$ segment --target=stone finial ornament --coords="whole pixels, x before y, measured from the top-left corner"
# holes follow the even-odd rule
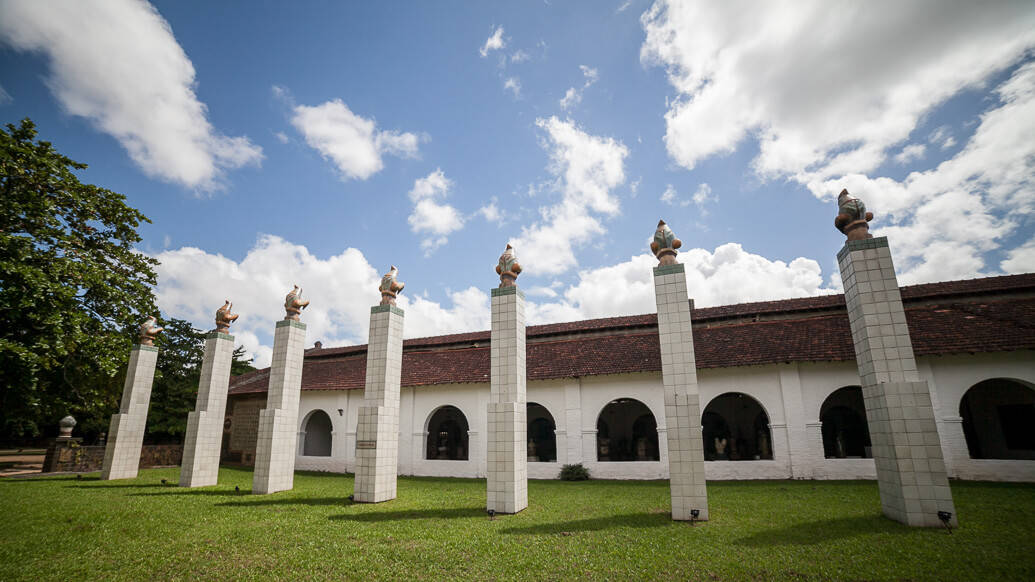
[[[215,319],[216,323],[216,327],[215,332],[222,333],[228,333],[230,324],[238,318],[238,314],[231,313],[232,305],[231,301],[226,299],[224,306],[223,306],[217,310]]]
[[[846,235],[848,241],[861,240],[872,238],[868,231],[868,222],[874,218],[872,212],[867,212],[865,205],[861,200],[851,197],[846,188],[838,195],[838,214],[835,220],[835,226]]]
[[[650,244],[650,248],[659,261],[659,265],[671,265],[676,264],[677,249],[681,247],[681,240],[675,237],[674,233],[663,220],[660,220],[657,227],[653,240]]]
[[[285,320],[298,321],[301,310],[305,309],[310,303],[308,300],[303,300],[301,295],[302,289],[295,284],[293,290],[286,295],[284,306],[286,311]]]
[[[150,316],[139,326],[139,344],[143,346],[153,346],[153,341],[158,334],[164,330],[164,328],[158,326],[156,317]]]
[[[496,270],[501,279],[500,288],[516,286],[516,279],[522,270],[512,246],[508,243],[505,250],[500,257]]]
[[[66,439],[70,438],[73,430],[77,423],[77,421],[70,414],[59,421],[59,438]]]
[[[379,288],[382,297],[380,305],[396,305],[396,296],[403,291],[405,284],[397,281],[397,276],[398,270],[393,264],[387,274],[383,275]]]

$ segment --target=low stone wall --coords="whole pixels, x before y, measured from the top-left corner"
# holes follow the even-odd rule
[[[105,446],[83,446],[75,441],[59,441],[48,447],[43,467],[43,472],[88,472],[97,471],[102,468],[105,451]],[[144,445],[141,450],[140,463],[140,468],[146,468],[162,466],[175,466],[181,463],[183,452],[183,446],[179,444],[172,445]]]

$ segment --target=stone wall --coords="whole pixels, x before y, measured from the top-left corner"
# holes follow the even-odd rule
[[[83,446],[74,441],[57,441],[48,448],[42,472],[91,472],[100,470],[104,460],[105,446]],[[139,468],[147,468],[167,466],[178,466],[181,462],[183,451],[182,445],[142,445]]]

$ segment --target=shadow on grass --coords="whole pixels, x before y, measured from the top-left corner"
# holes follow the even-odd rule
[[[238,492],[227,490],[200,489],[182,488],[174,484],[168,485],[157,485],[156,487],[168,489],[164,492],[151,492],[130,494],[129,496],[206,496],[229,497],[242,497],[250,494],[250,491],[242,490]]]
[[[669,515],[654,513],[635,513],[561,522],[541,524],[523,527],[509,527],[503,528],[499,531],[506,534],[519,535],[568,534],[572,533],[598,531],[619,528],[619,527],[640,529],[669,526],[673,523]]]
[[[485,509],[481,507],[473,508],[453,508],[418,510],[408,510],[351,514],[330,516],[329,520],[367,522],[398,521],[420,519],[456,519],[482,517],[487,519]]]
[[[92,476],[83,476],[79,474],[56,475],[50,474],[32,474],[32,476],[25,476],[21,475],[7,476],[0,479],[0,483],[37,482],[46,482],[57,483],[71,481],[78,481],[82,482],[91,481],[100,481],[100,477],[96,475]]]
[[[879,516],[863,516],[832,519],[791,525],[783,528],[766,530],[734,541],[738,545],[753,547],[766,547],[786,545],[814,545],[831,541],[866,535],[879,534],[901,535],[910,533],[911,529]]]
[[[347,506],[354,503],[343,496],[319,498],[293,497],[271,498],[267,496],[251,496],[237,501],[229,501],[216,504],[217,507],[249,507],[272,506],[295,505],[322,506]]]
[[[158,483],[122,484],[109,484],[99,481],[95,484],[75,484],[65,485],[63,488],[91,490],[129,489],[167,488],[172,488],[176,486],[173,484],[166,485]]]

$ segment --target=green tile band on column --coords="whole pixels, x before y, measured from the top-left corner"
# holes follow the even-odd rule
[[[281,320],[276,323],[275,327],[278,328],[288,326],[303,330],[307,329],[305,324],[298,321],[290,320]]]
[[[235,336],[228,334],[220,332],[212,331],[205,334],[205,339],[222,339],[229,340],[233,341]]]
[[[685,273],[684,264],[675,264],[673,265],[667,265],[655,267],[653,270],[655,276],[660,276],[677,273]]]
[[[524,294],[518,287],[514,286],[508,286],[510,287],[496,288],[491,288],[491,296],[494,297],[516,294],[523,299],[526,298]]]
[[[390,305],[379,305],[371,307],[371,315],[379,313],[388,312],[401,316],[404,316],[405,314],[404,310],[396,306]]]
[[[131,349],[138,351],[147,351],[158,352],[159,348],[152,346],[148,346],[137,344]]]

